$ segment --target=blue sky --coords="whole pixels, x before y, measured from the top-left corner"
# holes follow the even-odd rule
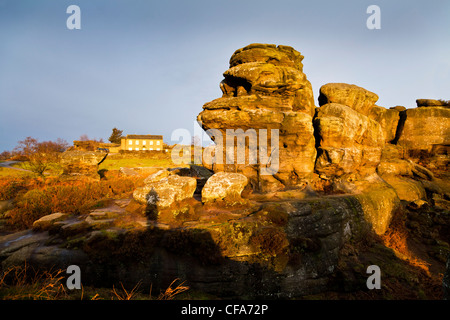
[[[387,108],[397,105],[415,107],[416,98],[450,99],[450,0],[417,1],[345,0],[340,1],[246,0],[235,1],[197,0],[182,1],[104,0],[0,0],[0,150],[11,150],[19,140],[31,135],[41,141],[62,138],[71,143],[82,135],[107,140],[113,127],[123,130],[125,134],[162,134],[166,143],[176,143],[170,140],[171,133],[178,128],[185,128],[193,132],[195,119],[205,103],[221,96],[219,85],[228,66],[229,58],[236,49],[255,42],[289,45],[304,54],[304,71],[312,84],[316,101],[320,86],[330,82],[342,82],[355,84],[377,93],[380,98],[377,104]],[[367,8],[372,3],[381,8],[381,30],[370,30],[366,28]],[[73,3],[81,8],[81,30],[68,30],[66,8]]]

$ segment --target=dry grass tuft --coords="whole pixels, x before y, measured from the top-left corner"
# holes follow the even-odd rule
[[[393,250],[397,257],[408,262],[411,265],[419,268],[425,271],[428,276],[431,276],[429,269],[430,264],[415,256],[413,252],[409,249],[407,243],[408,233],[405,226],[403,222],[398,220],[392,223],[389,230],[381,237],[383,242],[385,246],[390,248]]]
[[[133,289],[129,292],[125,289],[121,281],[120,284],[122,288],[122,290],[121,291],[117,291],[113,285],[112,293],[120,300],[131,300],[134,298],[141,283],[140,282],[132,288]]]
[[[181,280],[177,278],[173,281],[165,291],[160,293],[160,294],[157,298],[157,300],[172,300],[179,294],[188,290],[189,290],[189,286],[184,286],[185,281],[181,282],[181,283],[174,287],[172,287],[175,283],[176,282]]]
[[[26,264],[23,266],[11,266],[0,274],[0,299],[7,300],[52,300],[59,299],[65,296],[66,292],[63,283],[62,284],[64,270],[46,271],[37,272],[36,270],[29,268]]]

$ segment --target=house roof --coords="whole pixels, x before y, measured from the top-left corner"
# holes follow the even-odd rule
[[[163,140],[163,136],[161,135],[137,135],[131,134],[133,135],[128,135],[127,134],[126,139],[144,139],[159,140]]]

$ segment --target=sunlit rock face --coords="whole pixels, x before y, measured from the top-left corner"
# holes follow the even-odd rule
[[[367,264],[390,265],[397,258],[375,234],[389,237],[397,217],[418,236],[413,241],[425,235],[423,244],[435,243],[431,250],[433,257],[442,261],[448,247],[450,197],[449,174],[450,117],[448,103],[439,100],[417,99],[418,108],[408,109],[398,106],[389,109],[376,105],[378,95],[357,85],[330,83],[320,87],[319,107],[315,107],[311,85],[302,71],[302,55],[291,47],[262,44],[252,44],[234,52],[221,85],[223,96],[204,105],[197,119],[216,141],[216,146],[202,149],[203,159],[223,160],[177,168],[128,168],[119,172],[124,175],[148,172],[143,184],[125,199],[107,199],[106,207],[98,208],[96,203],[88,213],[56,212],[35,221],[32,229],[0,236],[0,269],[25,263],[37,269],[64,268],[72,264],[79,266],[83,273],[83,285],[111,287],[119,282],[131,288],[138,284],[156,291],[165,290],[174,279],[182,279],[193,289],[222,298],[294,298],[328,291],[346,293],[356,290],[366,296]],[[101,152],[65,152],[62,162],[67,173],[97,174],[98,164],[106,157]],[[403,274],[404,269],[396,261],[395,268],[386,268],[382,277]],[[450,262],[443,283],[448,296]],[[226,145],[230,135],[233,143]]]
[[[220,85],[224,96],[205,104],[197,119],[204,130],[217,129],[222,136],[222,140],[209,132],[218,147],[223,140],[223,162],[213,164],[213,170],[242,173],[249,178],[249,182],[255,190],[266,191],[282,190],[286,187],[300,185],[313,173],[316,153],[312,120],[315,110],[312,88],[303,71],[302,55],[291,47],[268,44],[251,44],[235,52],[230,59],[230,67],[224,74],[224,79]],[[248,142],[240,142],[237,138],[236,145],[225,146],[226,137],[240,129],[247,135]],[[254,141],[257,153],[249,153],[249,146]],[[245,161],[239,161],[238,155],[245,153]],[[243,146],[239,152],[238,145]]]

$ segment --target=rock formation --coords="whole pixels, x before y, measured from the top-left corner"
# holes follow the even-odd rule
[[[323,85],[320,89],[318,100],[320,107],[315,109],[310,84],[302,70],[302,55],[290,47],[260,44],[252,44],[236,51],[230,59],[230,67],[224,74],[224,79],[221,83],[222,97],[205,104],[197,119],[205,130],[216,129],[220,131],[219,139],[225,137],[228,129],[247,131],[263,129],[279,129],[279,171],[270,175],[261,175],[261,169],[268,165],[262,162],[238,164],[235,145],[231,163],[214,163],[211,168],[216,172],[224,171],[241,173],[248,177],[254,191],[265,192],[303,188],[308,185],[321,192],[324,186],[329,186],[328,192],[352,194],[359,199],[366,219],[380,235],[386,231],[393,216],[400,206],[400,200],[411,201],[427,198],[423,184],[435,184],[433,174],[419,163],[420,157],[425,152],[435,155],[432,167],[446,165],[450,132],[450,116],[447,102],[441,100],[417,99],[418,109],[408,109],[398,106],[389,109],[376,105],[379,95],[353,84],[331,83]],[[227,159],[227,149],[224,141],[216,141],[216,151],[224,151],[223,159]],[[251,158],[251,145],[245,145],[244,152],[247,160]],[[209,134],[215,139],[213,130]]]
[[[311,86],[302,70],[302,55],[291,47],[260,44],[253,44],[235,51],[221,85],[223,96],[204,105],[197,119],[216,142],[215,151],[207,154],[216,161],[210,166],[214,173],[201,166],[156,170],[145,179],[144,186],[135,190],[132,199],[113,199],[110,207],[97,209],[85,214],[55,213],[37,220],[31,230],[0,237],[0,261],[3,268],[25,261],[34,266],[54,266],[63,268],[71,263],[83,268],[83,282],[105,286],[120,281],[132,287],[141,280],[144,287],[165,288],[175,278],[185,279],[192,288],[222,297],[245,298],[291,298],[340,287],[343,280],[367,294],[365,264],[394,263],[395,255],[378,241],[366,256],[367,243],[384,235],[393,221],[406,219],[410,229],[427,237],[426,241],[437,243],[433,256],[441,262],[450,250],[448,235],[450,224],[450,188],[448,171],[450,136],[450,116],[448,104],[440,100],[417,99],[418,108],[410,109],[398,106],[389,109],[376,105],[378,95],[356,85],[332,83],[320,87],[319,107],[315,107]],[[383,268],[383,277],[390,272],[396,276],[406,269]],[[443,284],[448,293],[448,265]],[[271,171],[274,159],[278,157],[278,168]],[[141,170],[121,170],[127,175]],[[227,146],[226,139],[231,135],[233,144]],[[278,138],[274,146],[271,138],[278,134]],[[92,166],[101,160],[93,157]]]
[[[441,106],[428,106],[405,110],[405,120],[403,126],[402,132],[397,144],[411,152],[416,152],[421,150],[430,152],[435,145],[446,145],[450,144],[450,108]]]
[[[279,190],[287,186],[301,185],[303,179],[307,178],[313,173],[316,151],[314,145],[312,118],[314,114],[314,105],[312,87],[302,70],[302,55],[291,47],[259,44],[252,44],[236,51],[230,59],[230,67],[224,74],[225,79],[221,83],[222,97],[205,104],[197,119],[204,129],[219,129],[225,141],[228,129],[236,130],[241,129],[246,133],[250,130],[255,130],[256,136],[255,141],[267,140],[267,151],[262,148],[259,142],[257,147],[258,159],[257,163],[250,163],[250,157],[247,143],[245,151],[246,158],[245,163],[239,164],[236,159],[231,159],[232,164],[222,163],[214,163],[213,168],[214,172],[223,171],[242,173],[248,177],[252,186],[256,189],[263,191]],[[262,168],[270,167],[269,159],[261,161],[261,154],[267,158],[274,156],[283,160],[274,174],[261,175]],[[279,131],[279,141],[277,145],[271,145],[271,128]],[[230,150],[223,141],[224,163]],[[260,129],[267,129],[267,139],[261,135]],[[236,151],[233,158],[237,158]]]
[[[379,97],[374,93],[362,88],[355,85],[342,83],[330,83],[323,85],[320,89],[320,94],[318,99],[321,106],[330,103],[335,103],[345,105],[356,111],[361,114],[368,116]]]
[[[93,177],[99,178],[98,171],[98,165],[107,157],[108,153],[101,151],[90,151],[72,150],[68,150],[63,153],[61,157],[61,163],[63,167],[65,174],[73,175],[82,174],[89,175]]]
[[[320,107],[314,122],[318,139],[318,155],[315,170],[323,176],[330,177],[339,176],[346,173],[356,172],[365,175],[374,173],[380,161],[381,153],[385,141],[381,125],[377,122],[345,105],[333,103],[329,103]]]

